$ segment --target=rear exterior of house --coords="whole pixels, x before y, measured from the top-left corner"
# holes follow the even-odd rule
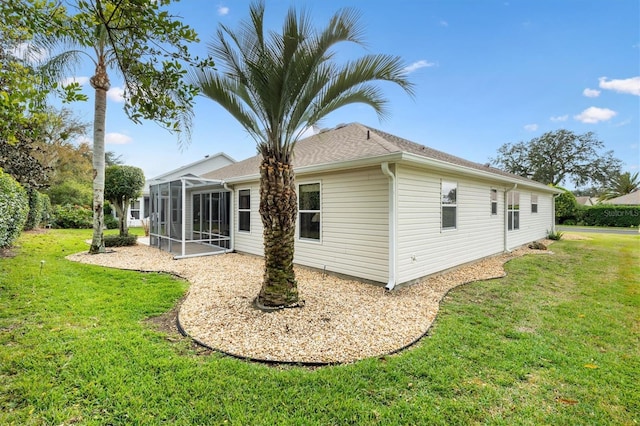
[[[544,185],[488,167],[445,154],[359,124],[349,124],[300,141],[296,147],[295,165],[299,208],[295,241],[295,263],[385,284],[390,288],[462,264],[506,251],[546,236],[554,227],[553,197],[558,191]],[[255,157],[206,174],[202,177],[215,180],[229,193],[230,246],[234,251],[263,255],[262,225],[258,211],[259,201],[258,158]]]

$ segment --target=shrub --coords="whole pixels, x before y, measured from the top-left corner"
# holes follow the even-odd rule
[[[118,229],[119,225],[119,223],[117,219],[110,214],[106,214],[106,212],[105,211],[104,218],[104,225],[106,229]]]
[[[28,198],[29,210],[26,222],[24,226],[24,230],[30,230],[35,228],[39,226],[42,221],[43,209],[42,194],[33,188],[27,189]]]
[[[68,204],[63,206],[56,206],[54,213],[55,218],[53,223],[54,227],[67,229],[71,228],[76,229],[88,229],[93,227],[93,214],[92,210],[81,206]]]
[[[105,247],[113,247],[132,246],[137,244],[137,236],[135,235],[122,236],[118,235],[108,235],[104,237],[104,241]]]
[[[581,218],[584,225],[591,226],[633,227],[640,226],[640,206],[614,205],[609,205],[603,204],[601,205],[591,206],[583,209]]]
[[[564,192],[555,198],[555,208],[556,222],[562,224],[575,224],[580,214],[580,209],[575,196],[564,188],[558,187],[556,187]]]
[[[93,191],[91,185],[71,180],[51,187],[48,191],[52,204],[57,205],[74,205],[91,206],[93,199]]]
[[[547,235],[547,237],[548,239],[557,241],[561,239],[563,234],[562,232],[558,231],[552,232],[554,231],[549,231]]]
[[[0,167],[0,248],[8,247],[17,239],[21,232],[27,219],[29,207],[27,192],[24,189],[14,178],[7,174],[6,175]]]
[[[40,192],[41,214],[39,225],[43,226],[50,225],[53,218],[53,209],[48,195]]]

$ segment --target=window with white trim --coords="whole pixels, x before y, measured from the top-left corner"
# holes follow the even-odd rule
[[[534,194],[532,194],[531,197],[531,213],[538,213],[538,195]]]
[[[320,240],[321,230],[321,220],[320,183],[312,183],[308,184],[300,184],[298,187],[298,212],[299,234],[299,239]]]
[[[497,189],[491,189],[490,192],[491,211],[491,215],[497,215],[498,213],[498,196]]]
[[[441,221],[442,229],[456,229],[457,225],[457,182],[441,181]]]
[[[520,205],[519,207],[520,196],[519,192],[515,191],[511,191],[507,193],[508,204],[507,208],[508,218],[508,230],[519,230],[519,221]]]
[[[238,231],[246,232],[250,232],[250,206],[251,202],[250,197],[250,189],[238,190]]]

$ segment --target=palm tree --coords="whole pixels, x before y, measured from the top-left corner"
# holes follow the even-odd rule
[[[93,235],[89,253],[103,253],[105,249],[103,236],[104,222],[104,208],[105,154],[105,133],[107,94],[110,87],[110,82],[107,70],[117,62],[114,50],[110,48],[109,35],[105,25],[99,24],[94,27],[93,38],[94,42],[93,49],[95,56],[89,55],[86,51],[73,49],[67,50],[51,58],[46,65],[51,75],[58,75],[79,62],[82,56],[88,57],[93,63],[95,67],[94,75],[90,79],[90,83],[95,92],[93,135]],[[72,44],[74,40],[64,39],[63,43]]]
[[[622,196],[634,192],[640,188],[639,172],[635,172],[632,176],[630,172],[624,172],[626,173],[621,173],[613,179],[611,188],[604,193],[599,199],[602,201]]]
[[[293,266],[295,224],[297,212],[297,201],[292,159],[296,142],[304,131],[338,108],[353,103],[364,103],[374,108],[381,119],[386,115],[386,100],[373,82],[379,80],[395,83],[412,95],[412,88],[400,58],[386,55],[369,55],[341,64],[334,62],[334,46],[342,42],[351,42],[362,45],[362,31],[358,13],[347,8],[335,14],[323,30],[317,31],[310,24],[310,16],[290,8],[285,18],[281,34],[264,31],[264,3],[259,1],[250,5],[250,20],[243,22],[237,32],[221,24],[208,51],[222,70],[194,71],[193,78],[202,93],[226,109],[246,130],[256,142],[261,157],[260,172],[260,213],[263,225],[265,268],[263,283],[255,302],[257,307],[270,310],[299,305],[299,298]]]

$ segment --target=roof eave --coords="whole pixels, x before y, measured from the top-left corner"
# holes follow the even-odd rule
[[[461,165],[455,164],[410,153],[403,152],[402,161],[412,164],[416,164],[422,166],[427,166],[433,169],[451,172],[459,174],[461,173],[482,178],[489,180],[500,181],[505,183],[527,187],[551,193],[561,194],[563,191],[553,187],[548,186],[538,182],[527,180],[523,178],[514,177],[510,177],[491,172],[490,170],[485,171]]]

